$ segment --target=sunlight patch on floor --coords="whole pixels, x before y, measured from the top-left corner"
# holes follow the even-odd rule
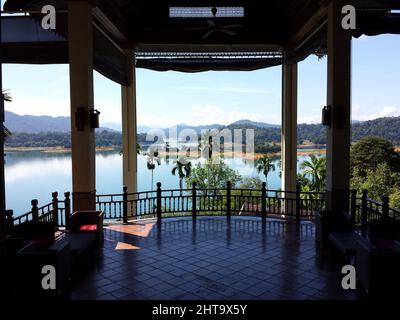
[[[122,242],[118,242],[115,248],[115,250],[137,250],[141,249],[140,247],[132,245],[132,244]]]
[[[148,237],[149,234],[151,230],[155,224],[154,222],[150,223],[142,223],[122,225],[112,225],[105,227],[108,229],[116,232],[120,232],[135,236],[144,237]]]

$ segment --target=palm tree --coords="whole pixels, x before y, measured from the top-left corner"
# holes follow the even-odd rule
[[[10,94],[5,91],[2,91],[2,95],[5,102],[11,102],[12,100],[12,98]],[[11,134],[11,132],[6,128],[4,124],[2,124],[3,128],[3,133],[5,138],[9,137]]]
[[[5,91],[8,91],[6,90],[2,92],[4,100],[4,101],[9,102],[13,101],[12,100],[11,95]]]
[[[136,151],[137,155],[139,155],[142,149],[140,144],[138,143],[136,143],[137,153]],[[120,156],[123,155],[123,150],[121,149],[120,148],[119,153]]]
[[[324,187],[326,175],[326,157],[318,157],[313,154],[309,155],[310,160],[304,160],[300,165],[300,170],[303,170],[303,174],[311,176],[313,186],[316,192],[320,192]]]
[[[188,178],[190,176],[191,172],[192,165],[190,161],[188,162],[182,162],[178,160],[177,160],[175,165],[172,169],[172,174],[175,176],[177,173],[179,177],[179,185],[181,192],[183,188],[183,180],[184,178]]]
[[[262,156],[264,157],[259,158],[256,163],[256,169],[258,173],[263,173],[265,177],[266,183],[266,187],[268,190],[268,175],[271,171],[275,171],[275,166],[272,161],[270,157],[266,156]]]
[[[154,178],[154,170],[156,166],[156,165],[160,165],[161,163],[160,159],[158,157],[158,152],[154,152],[153,155],[149,155],[147,161],[147,169],[151,170],[151,190],[153,190]]]
[[[199,142],[199,151],[201,151],[204,156],[204,152],[208,151],[208,153],[206,156],[210,159],[212,158],[213,140],[215,133],[211,130],[206,130],[202,135]]]
[[[169,163],[170,154],[169,156],[170,149],[170,144],[169,142],[165,142],[165,151],[166,153],[165,160],[168,165]]]

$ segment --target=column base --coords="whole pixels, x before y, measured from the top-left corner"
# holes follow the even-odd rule
[[[73,192],[72,194],[73,206],[73,212],[78,211],[96,210],[96,190],[92,190],[94,191],[86,192]]]

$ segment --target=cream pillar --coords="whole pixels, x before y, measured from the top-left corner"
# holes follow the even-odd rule
[[[351,37],[350,32],[343,29],[341,25],[342,18],[341,9],[346,1],[331,1],[328,8],[328,57],[327,72],[328,76],[327,81],[327,104],[331,109],[331,125],[327,127],[327,192],[328,194],[327,209],[330,210],[340,211],[349,209],[349,193],[348,195],[350,176],[350,119],[351,97]]]
[[[136,81],[134,61],[133,52],[128,50],[127,49],[126,54],[128,58],[127,71],[129,75],[129,84],[126,86],[122,86],[121,92],[122,108],[122,125],[123,147],[123,183],[128,189],[129,193],[137,191],[137,129],[136,106]]]
[[[71,118],[72,162],[73,202],[73,210],[90,210],[95,209],[95,134],[94,129],[90,129],[89,118],[90,109],[94,107],[93,96],[93,37],[92,14],[92,8],[89,1],[82,1],[68,1],[68,28],[69,50],[70,82]],[[82,120],[84,124],[82,130],[78,130],[76,123],[76,111],[82,110]]]
[[[5,137],[3,128],[5,120],[4,117],[4,97],[2,91],[3,90],[2,85],[2,63],[0,60],[0,127],[0,185],[0,241],[4,240],[5,236],[5,212],[6,208],[5,189],[5,164],[4,143]],[[0,242],[0,256],[2,248]],[[0,24],[0,33],[1,31],[1,22]]]
[[[282,190],[289,191],[296,191],[297,167],[297,64],[282,64],[282,71],[282,137]]]
[[[297,169],[297,64],[288,64],[284,63],[282,67],[282,124],[281,139],[282,179],[282,190],[287,191],[296,191]]]

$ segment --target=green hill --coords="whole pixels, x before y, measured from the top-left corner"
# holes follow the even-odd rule
[[[400,117],[387,117],[368,121],[356,122],[352,124],[352,142],[357,141],[366,136],[379,136],[391,142],[396,145],[400,145]],[[314,144],[326,144],[326,127],[320,124],[298,124],[298,145],[308,141]],[[280,143],[281,137],[281,131],[280,127],[261,128],[259,127],[248,125],[239,125],[233,124],[226,127],[230,129],[255,129],[255,142],[271,142]]]
[[[379,136],[389,141],[398,146],[400,145],[400,117],[388,117],[362,122],[357,122],[352,124],[352,140],[353,142],[367,136]],[[70,147],[70,132],[47,132],[31,133],[13,132],[6,142],[6,146],[13,147],[53,147],[57,146],[66,147]],[[220,129],[225,128],[232,129],[254,129],[255,137],[255,147],[257,152],[276,152],[280,150],[281,131],[280,126],[273,126],[269,125],[260,127],[258,122],[251,122],[246,120],[244,123],[240,121],[227,126],[219,126]],[[307,142],[314,144],[326,144],[326,128],[320,124],[298,124],[298,145]],[[96,131],[96,145],[101,147],[106,146],[114,146],[119,147],[122,143],[122,137],[120,132],[100,129]],[[138,143],[146,143],[146,134],[141,132],[138,136]]]

